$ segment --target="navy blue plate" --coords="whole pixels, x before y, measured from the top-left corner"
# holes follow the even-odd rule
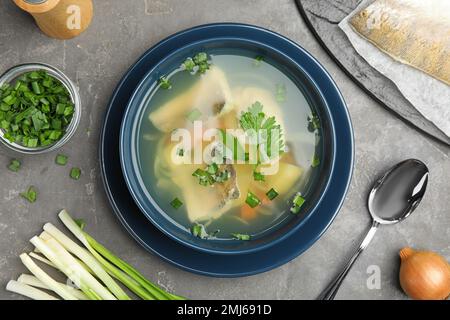
[[[200,26],[178,33],[162,41],[146,52],[130,69],[121,80],[110,101],[101,134],[100,156],[102,175],[107,195],[118,218],[135,239],[143,246],[163,259],[185,270],[210,276],[233,277],[250,275],[270,270],[291,260],[306,250],[319,238],[332,222],[342,203],[350,182],[353,166],[354,150],[352,129],[350,119],[342,97],[333,81],[320,64],[305,51],[293,42],[273,32],[249,25],[224,23]],[[120,128],[125,109],[135,89],[149,71],[165,57],[182,46],[204,39],[230,37],[230,35],[250,39],[256,39],[281,50],[292,59],[300,64],[321,91],[327,105],[331,107],[331,117],[335,127],[336,137],[335,163],[331,174],[328,191],[323,196],[313,215],[309,216],[297,230],[271,246],[256,252],[238,255],[216,255],[191,249],[169,238],[155,227],[141,212],[128,191],[123,176],[117,174],[121,169],[118,144]]]

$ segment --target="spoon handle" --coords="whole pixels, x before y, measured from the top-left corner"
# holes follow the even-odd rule
[[[349,261],[345,266],[341,273],[337,276],[319,296],[317,299],[320,300],[333,300],[339,289],[343,281],[351,268],[359,256],[362,252],[367,246],[369,244],[378,228],[379,224],[378,222],[373,221],[372,225],[364,239],[361,243],[359,247]]]

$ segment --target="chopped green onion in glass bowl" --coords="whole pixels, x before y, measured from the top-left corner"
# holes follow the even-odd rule
[[[5,72],[0,78],[0,140],[6,147],[17,152],[27,154],[39,154],[53,151],[64,145],[74,134],[80,121],[81,109],[81,100],[78,92],[73,82],[62,72],[56,68],[49,65],[38,63],[17,65]]]

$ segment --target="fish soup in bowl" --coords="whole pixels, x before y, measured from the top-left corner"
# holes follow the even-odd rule
[[[267,48],[230,41],[219,45],[213,43],[191,46],[178,51],[161,62],[143,81],[133,97],[122,125],[121,144],[122,165],[129,188],[139,206],[150,220],[169,236],[196,249],[219,253],[244,253],[264,248],[294,230],[311,212],[318,203],[326,187],[331,166],[333,150],[329,117],[320,95],[306,74],[292,61]]]

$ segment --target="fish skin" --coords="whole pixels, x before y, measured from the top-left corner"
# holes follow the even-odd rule
[[[364,9],[354,15],[350,20],[350,24],[356,32],[393,58],[418,69],[450,85],[450,1],[442,0],[377,0]]]

